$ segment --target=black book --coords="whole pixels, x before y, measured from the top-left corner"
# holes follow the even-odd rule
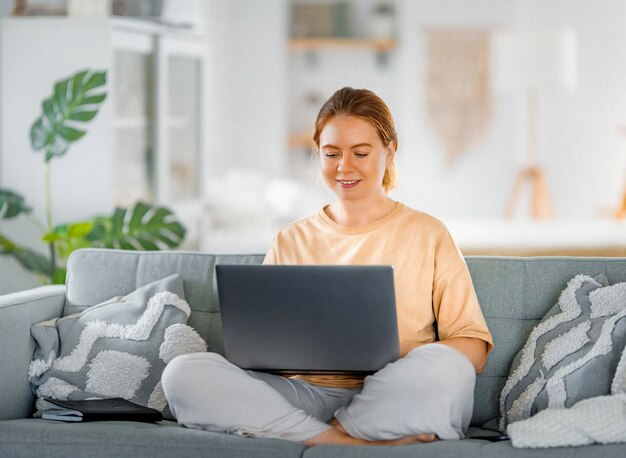
[[[96,421],[119,420],[129,421],[152,422],[161,421],[163,417],[160,411],[137,404],[122,398],[117,398],[90,400],[59,400],[48,398],[44,398],[44,400],[59,407],[42,412],[42,418],[47,419],[78,422],[79,421]]]

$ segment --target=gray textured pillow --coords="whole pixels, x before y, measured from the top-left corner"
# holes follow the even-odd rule
[[[594,278],[584,275],[578,275],[568,282],[566,289],[561,294],[557,303],[533,330],[512,364],[508,378],[500,397],[500,409],[499,430],[504,431],[509,423],[525,419],[548,407],[570,407],[581,399],[610,394],[616,370],[626,344],[626,295],[626,282],[609,286],[605,275],[599,275]]]
[[[206,343],[193,329],[185,324],[191,313],[189,306],[184,299],[183,280],[176,274],[144,286],[123,297],[116,297],[87,309],[80,313],[32,325],[31,333],[38,345],[28,373],[33,391],[38,397],[37,408],[41,411],[51,407],[41,398],[46,397],[75,400],[100,398],[121,397],[163,412],[165,418],[172,418],[160,382],[162,372],[169,361],[179,354],[206,351]]]

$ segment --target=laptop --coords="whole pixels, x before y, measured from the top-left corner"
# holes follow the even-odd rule
[[[326,374],[341,373],[372,374],[399,357],[399,346],[392,266],[286,265],[216,265],[216,274],[221,313],[225,357],[240,368],[285,373]]]

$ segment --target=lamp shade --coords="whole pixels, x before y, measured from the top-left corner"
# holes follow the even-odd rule
[[[498,92],[507,92],[548,89],[557,89],[572,90],[576,87],[577,75],[577,38],[575,32],[567,29],[553,30],[506,29],[497,31],[492,35],[491,52],[491,70],[494,89]]]

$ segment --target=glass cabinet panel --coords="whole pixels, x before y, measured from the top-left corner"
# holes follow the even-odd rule
[[[198,198],[200,194],[199,177],[200,164],[199,159],[200,155],[199,128],[200,79],[201,63],[197,58],[192,57],[171,55],[168,59],[168,102],[169,109],[167,121],[168,135],[168,151],[169,165],[168,169],[169,179],[169,198],[174,201]]]
[[[151,203],[155,201],[156,185],[155,181],[154,126],[155,115],[154,104],[154,55],[125,50],[115,50],[114,95],[115,99],[114,128],[114,146],[113,157],[115,202],[117,206],[129,207],[139,200]]]

